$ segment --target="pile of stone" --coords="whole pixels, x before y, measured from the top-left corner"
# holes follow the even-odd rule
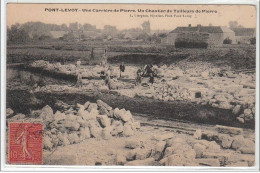
[[[68,91],[72,91],[76,89],[78,89],[74,87],[69,85],[59,85],[55,84],[53,85],[46,85],[42,87],[39,87],[35,88],[34,92],[61,92]]]
[[[42,60],[38,60],[36,61],[35,61],[32,63],[31,64],[32,67],[38,67],[45,68],[49,66],[49,62],[47,61]]]
[[[183,71],[183,73],[188,75],[191,77],[202,77],[217,76],[224,75],[222,74],[224,70],[225,69],[230,69],[227,67],[222,67],[222,69],[218,67],[217,67],[211,63],[209,63],[201,61],[192,62],[192,63],[186,60],[184,60],[180,62],[179,61],[178,65]]]
[[[148,145],[144,141],[140,141],[136,139],[130,139],[125,141],[125,146],[129,151],[125,153],[118,153],[116,156],[116,164],[128,166],[152,166],[156,165],[171,166],[213,166],[217,167],[222,166],[254,166],[254,151],[255,147],[254,140],[243,137],[243,129],[216,125],[216,131],[205,131],[197,130],[194,134],[193,138],[188,138],[184,135],[177,136],[172,133],[166,133],[159,136],[152,136],[150,141],[153,141],[153,145]]]
[[[190,77],[189,74],[180,75],[175,78],[156,78],[154,84],[150,87],[143,89],[141,88],[139,93],[136,89],[136,95],[139,96],[153,98],[158,100],[167,101],[172,101],[185,100],[193,102],[204,105],[210,105],[216,108],[231,110],[231,111],[237,118],[240,123],[245,123],[254,120],[255,114],[255,99],[254,78],[253,76],[240,74],[235,74],[231,73],[226,73],[228,77],[214,77],[207,74],[201,74],[205,77]],[[245,87],[245,80],[247,84]],[[172,73],[166,72],[170,74]]]
[[[58,104],[54,106],[60,108],[60,110],[53,113],[53,109],[48,105],[44,107],[40,110],[32,111],[30,116],[26,116],[23,114],[18,114],[10,118],[7,122],[14,121],[19,121],[40,122],[43,124],[44,132],[44,149],[48,150],[52,150],[58,146],[64,146],[81,142],[86,139],[93,138],[108,140],[115,136],[122,137],[128,137],[134,135],[135,131],[140,128],[140,123],[134,120],[132,116],[131,112],[124,109],[113,108],[101,100],[98,100],[97,103],[86,102],[84,105],[78,104],[75,106],[69,105],[62,102],[56,103]],[[8,118],[13,112],[10,108],[7,111]]]
[[[190,100],[192,96],[192,93],[186,88],[181,87],[177,84],[172,85],[166,84],[164,86],[164,84],[160,86],[155,86],[155,93],[153,97],[154,98],[159,100],[168,101],[188,100]]]
[[[76,66],[72,64],[64,65],[60,65],[62,64],[58,62],[56,63],[50,63],[47,61],[41,60],[37,60],[30,64],[31,67],[35,67],[40,68],[47,70],[59,72],[68,73],[73,72],[74,74],[76,70]]]
[[[114,109],[102,101],[98,99],[97,103],[93,103],[87,102],[83,105],[78,104],[75,108],[67,106],[64,112],[58,111],[54,114],[52,108],[47,105],[41,110],[37,112],[34,112],[34,116],[38,118],[43,122],[44,128],[44,149],[51,150],[56,147],[60,145],[64,146],[66,145],[78,143],[89,138],[95,138],[107,140],[112,138],[114,136],[123,136],[128,137],[134,135],[135,131],[140,128],[140,123],[134,120],[130,111],[126,111],[125,109],[120,109],[116,108]]]
[[[211,99],[210,99],[208,103],[214,107],[231,110],[233,115],[237,116],[237,120],[242,123],[246,123],[245,122],[250,120],[254,120],[255,116],[255,104],[254,97],[252,97],[252,100],[247,102],[248,103],[240,102],[236,102],[236,98],[230,94],[220,94],[218,95],[213,95],[215,96]]]

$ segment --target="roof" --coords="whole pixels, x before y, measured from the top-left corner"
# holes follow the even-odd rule
[[[198,32],[215,33],[222,33],[233,32],[233,31],[226,27],[222,26],[197,26],[193,27],[189,26],[191,27],[178,27],[169,33],[173,33],[188,32]]]
[[[225,33],[231,33],[229,32],[233,33],[234,31],[229,28],[225,26],[221,26],[221,28],[224,34]]]
[[[255,36],[255,32],[256,34],[255,29],[256,28],[233,28],[231,29],[235,32],[235,36]]]

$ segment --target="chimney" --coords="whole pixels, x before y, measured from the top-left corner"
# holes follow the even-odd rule
[[[189,24],[188,27],[191,27],[191,24]]]
[[[201,28],[201,24],[199,24],[196,26],[200,29]]]

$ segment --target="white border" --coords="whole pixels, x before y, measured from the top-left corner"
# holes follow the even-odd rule
[[[163,171],[167,172],[176,171],[227,171],[231,172],[234,171],[238,172],[253,171],[259,171],[259,0],[193,0],[160,0],[160,2],[156,0],[149,0],[149,2],[144,0],[109,0],[111,1],[104,0],[54,0],[32,0],[2,0],[1,3],[1,170],[4,171],[65,171],[63,172],[70,171],[94,171],[92,172],[101,171],[105,171],[114,172],[125,171],[129,172],[130,171],[155,172],[159,172]],[[256,146],[255,153],[255,167],[238,167],[234,168],[222,167],[185,167],[177,166],[179,167],[161,166],[137,166],[133,167],[127,166],[58,166],[36,165],[6,165],[6,156],[5,158],[6,149],[5,145],[6,141],[5,137],[6,133],[6,109],[6,65],[6,3],[118,3],[125,4],[129,3],[146,4],[212,4],[244,4],[255,5],[257,10],[256,45],[256,110],[256,114],[255,119],[256,123],[255,128],[255,142]]]

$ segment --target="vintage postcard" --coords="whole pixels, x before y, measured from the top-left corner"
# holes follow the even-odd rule
[[[259,114],[256,103],[257,79],[256,48],[258,43],[257,8],[254,4],[232,4],[206,5],[192,4],[186,5],[168,4],[47,4],[7,3],[6,9],[6,102],[4,130],[5,142],[5,165],[12,166],[24,165],[29,166],[109,166],[153,166],[159,168],[179,166],[193,168],[202,167],[257,168],[258,149],[256,136],[258,127],[256,120]]]

